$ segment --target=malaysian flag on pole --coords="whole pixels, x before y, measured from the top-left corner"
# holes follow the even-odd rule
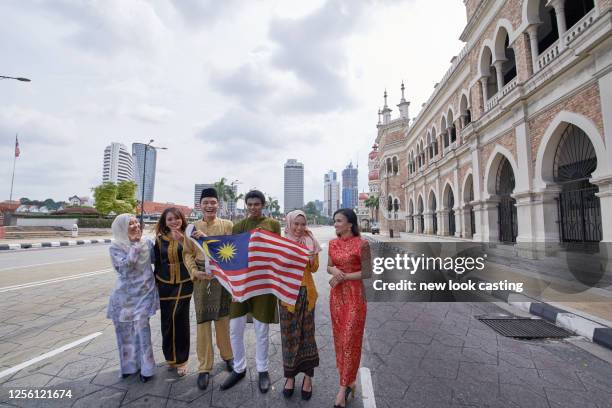
[[[256,229],[249,232],[233,235],[204,237],[199,239],[191,238],[203,252],[205,256],[207,269],[232,296],[235,300],[242,302],[252,297],[265,294],[272,294],[284,302],[292,305],[296,303],[304,271],[309,259],[310,251],[305,247],[285,238],[261,229]],[[187,231],[188,236],[192,235]]]
[[[19,157],[20,153],[18,138],[16,134],[15,147],[15,157]]]

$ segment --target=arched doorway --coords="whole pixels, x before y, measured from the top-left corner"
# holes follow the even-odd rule
[[[599,188],[589,182],[591,175],[597,166],[596,152],[590,140],[583,130],[569,123],[563,132],[558,143],[553,162],[553,180],[560,185],[562,190],[559,196],[560,237],[562,242],[598,242],[602,240],[601,209],[599,199],[596,195]]]
[[[471,204],[472,201],[474,201],[474,196],[473,179],[471,173],[467,179],[465,185],[464,195],[465,209],[469,217],[469,231],[468,229],[469,236],[473,236],[476,232],[475,223],[475,214],[473,206]]]
[[[418,218],[419,228],[418,233],[424,233],[425,228],[424,225],[424,218],[423,214],[424,210],[423,200],[421,196],[420,196],[418,200]]]
[[[408,232],[412,233],[416,232],[414,230],[414,207],[412,199],[410,199],[409,204],[409,230]]]
[[[436,235],[438,231],[437,218],[437,204],[435,195],[432,190],[432,192],[430,192],[430,200],[429,210],[431,211],[432,215],[432,235]]]
[[[447,203],[447,207],[449,212],[448,219],[448,228],[449,234],[450,236],[454,236],[456,231],[455,224],[455,212],[453,208],[454,208],[454,195],[452,189],[448,189]]]
[[[504,156],[498,166],[496,181],[496,194],[500,200],[498,207],[499,239],[500,242],[512,243],[516,242],[516,238],[518,234],[516,200],[511,196],[515,186],[515,179],[511,164]]]

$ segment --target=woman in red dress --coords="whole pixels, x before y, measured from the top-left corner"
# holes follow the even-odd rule
[[[371,277],[371,257],[368,243],[360,235],[357,217],[353,209],[340,209],[334,213],[334,226],[338,238],[329,242],[329,255],[327,271],[332,277],[329,282],[331,287],[330,296],[330,307],[336,359],[340,380],[340,387],[335,401],[334,408],[345,407],[348,397],[355,392],[355,382],[360,363],[362,344],[367,307],[362,280]]]

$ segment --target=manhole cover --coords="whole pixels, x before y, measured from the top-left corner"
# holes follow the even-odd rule
[[[563,338],[572,336],[572,333],[564,329],[558,327],[542,319],[535,319],[515,317],[477,317],[476,318],[500,334],[507,337],[532,339],[535,338]]]

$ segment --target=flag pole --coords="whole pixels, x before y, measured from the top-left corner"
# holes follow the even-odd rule
[[[13,188],[15,171],[16,160],[17,156],[14,151],[14,160],[12,173],[11,184],[9,200],[9,202],[12,201]],[[17,140],[18,135],[16,133],[16,139],[15,143],[17,144]]]

